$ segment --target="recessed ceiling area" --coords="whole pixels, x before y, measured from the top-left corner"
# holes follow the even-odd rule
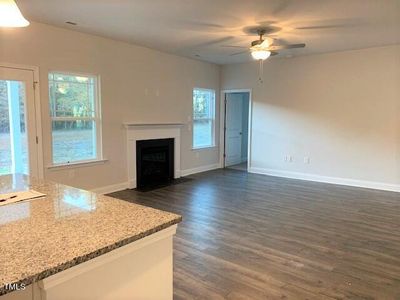
[[[17,0],[18,4],[25,17],[31,21],[40,22],[115,39],[183,56],[219,64],[227,64],[251,61],[251,55],[247,53],[231,56],[239,50],[225,45],[247,46],[258,37],[250,30],[256,26],[271,29],[269,37],[273,39],[275,44],[283,44],[306,43],[305,49],[291,49],[283,51],[278,56],[291,56],[331,52],[396,44],[400,44],[400,0],[394,0],[220,0],[154,0],[150,1],[142,0]],[[78,25],[66,24],[67,21]]]

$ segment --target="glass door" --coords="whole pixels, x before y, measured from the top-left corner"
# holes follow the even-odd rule
[[[0,175],[19,173],[30,174],[34,176],[38,176],[37,144],[36,139],[35,105],[34,100],[33,72],[28,70],[0,67]]]

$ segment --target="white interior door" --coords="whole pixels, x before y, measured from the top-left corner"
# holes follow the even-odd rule
[[[38,158],[37,151],[35,109],[34,94],[34,76],[33,71],[12,68],[0,67],[0,175],[16,173],[23,173],[38,176]]]
[[[241,94],[229,93],[231,94],[226,94],[226,105],[225,112],[226,110],[225,129],[225,166],[229,166],[241,163],[242,153],[242,115],[243,103]]]

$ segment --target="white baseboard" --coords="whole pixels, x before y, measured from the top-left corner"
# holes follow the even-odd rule
[[[122,190],[127,189],[129,185],[128,182],[124,182],[116,184],[101,187],[93,189],[90,190],[93,192],[99,194],[106,194]]]
[[[250,173],[260,174],[279,177],[295,179],[318,182],[342,185],[390,191],[400,192],[400,185],[394,184],[361,180],[336,177],[323,176],[312,174],[279,170],[260,168],[254,167],[250,167],[248,171]],[[91,189],[91,191],[99,194],[106,194],[122,190],[129,188],[129,183],[126,182]],[[181,176],[185,176],[221,168],[220,163],[213,164],[185,170],[181,170]]]
[[[129,188],[134,188],[136,187],[135,182],[136,184],[136,180],[135,179],[130,181],[111,185],[91,189],[92,192],[99,194],[106,194],[122,190]],[[179,178],[181,176],[187,176],[192,174],[199,173],[203,172],[220,168],[220,164],[216,162],[216,164],[207,165],[191,169],[183,170],[182,169],[179,173],[180,176],[176,176],[175,178]]]
[[[278,170],[252,167],[248,171],[252,173],[267,175],[272,176],[303,180],[319,182],[334,184],[366,188],[381,190],[389,191],[400,192],[400,185],[388,183],[376,182],[362,180],[334,177],[325,176],[296,172]]]
[[[216,169],[220,168],[220,164],[218,163],[214,163],[216,164],[207,165],[195,168],[183,170],[181,170],[181,176],[187,176],[192,174],[199,173]]]

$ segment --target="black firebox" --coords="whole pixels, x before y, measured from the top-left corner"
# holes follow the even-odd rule
[[[137,188],[139,189],[149,187],[153,187],[169,183],[174,177],[174,140],[172,137],[167,139],[162,139],[142,140],[136,141],[136,153],[137,175]]]

